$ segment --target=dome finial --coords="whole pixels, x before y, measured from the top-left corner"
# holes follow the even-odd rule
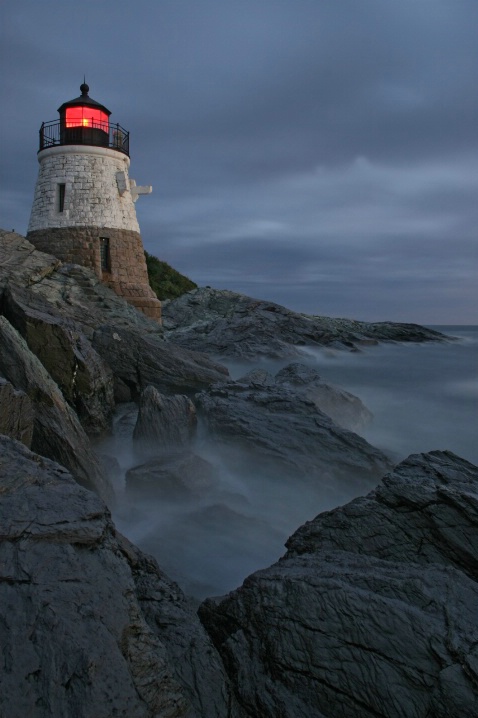
[[[84,75],[84,80],[81,86],[80,85],[80,90],[82,94],[82,96],[88,96],[89,88],[89,87],[86,83],[85,77]]]

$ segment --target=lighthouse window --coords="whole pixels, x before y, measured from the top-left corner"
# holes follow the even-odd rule
[[[63,212],[64,210],[65,196],[65,184],[58,184],[58,210],[59,212]]]
[[[110,259],[109,238],[105,237],[100,237],[100,250],[101,266],[101,270],[105,272],[110,272]]]
[[[104,112],[98,109],[93,108],[89,106],[80,106],[76,107],[67,108],[66,113],[66,128],[77,127],[82,127],[97,128],[102,130],[108,132],[109,126],[108,115]]]

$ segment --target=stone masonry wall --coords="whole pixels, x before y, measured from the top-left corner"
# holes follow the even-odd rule
[[[130,161],[127,156],[117,151],[106,148],[74,145],[53,147],[41,151],[38,156],[40,164],[28,232],[55,227],[96,226],[128,230],[139,232],[135,208],[130,189],[128,170]],[[63,211],[59,210],[59,184],[65,185],[64,204]],[[123,173],[124,180],[122,189],[120,194],[116,176],[117,171]]]
[[[64,262],[78,264],[91,268],[102,281],[120,296],[150,317],[160,321],[161,315],[161,305],[149,283],[142,241],[139,232],[107,227],[85,226],[87,227],[72,227],[52,228],[28,232],[27,239],[38,249],[58,257]],[[109,252],[108,271],[103,271],[101,267],[100,238],[107,238],[109,242]]]

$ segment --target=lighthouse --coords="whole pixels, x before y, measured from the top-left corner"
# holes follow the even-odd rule
[[[134,205],[140,195],[152,192],[151,186],[137,186],[135,181],[129,177],[129,132],[119,125],[110,122],[111,113],[104,105],[90,98],[88,85],[84,83],[79,87],[82,95],[59,106],[59,119],[41,124],[38,157],[39,171],[27,235],[27,239],[40,250],[52,254],[67,263],[79,264],[92,269],[101,281],[145,314],[160,321],[161,305],[149,284],[143,246]]]

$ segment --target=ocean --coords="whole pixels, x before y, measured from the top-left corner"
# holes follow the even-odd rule
[[[372,444],[401,460],[410,454],[438,449],[451,451],[478,465],[478,326],[432,326],[437,330],[456,340],[443,343],[422,343],[381,344],[357,353],[348,354],[340,352],[312,352],[317,368],[325,380],[339,385],[359,397],[374,415],[373,424],[361,434]]]
[[[196,448],[197,453],[218,464],[221,469],[221,481],[216,491],[201,500],[184,502],[134,498],[124,490],[124,471],[142,461],[132,448],[131,434],[135,419],[134,406],[121,408],[116,418],[116,436],[104,443],[100,450],[117,456],[121,469],[116,485],[118,501],[114,516],[118,528],[143,550],[154,555],[163,569],[189,594],[198,599],[222,594],[239,586],[247,575],[276,561],[284,552],[284,542],[295,529],[321,512],[352,499],[354,494],[339,487],[334,502],[322,494],[320,486],[305,488],[297,485],[293,477],[287,482],[272,481],[261,476],[259,472],[245,476],[225,468],[215,454],[213,444],[203,440]],[[368,441],[389,455],[397,463],[411,454],[436,450],[449,450],[478,465],[478,326],[442,326],[434,328],[453,338],[448,341],[418,344],[393,343],[368,346],[357,353],[326,349],[304,349],[303,362],[316,367],[323,379],[358,396],[374,416],[372,423],[360,433]],[[236,378],[250,370],[252,366],[229,363],[231,375]],[[260,366],[274,372],[289,362],[261,362]],[[363,484],[361,494],[371,490],[377,481]]]

